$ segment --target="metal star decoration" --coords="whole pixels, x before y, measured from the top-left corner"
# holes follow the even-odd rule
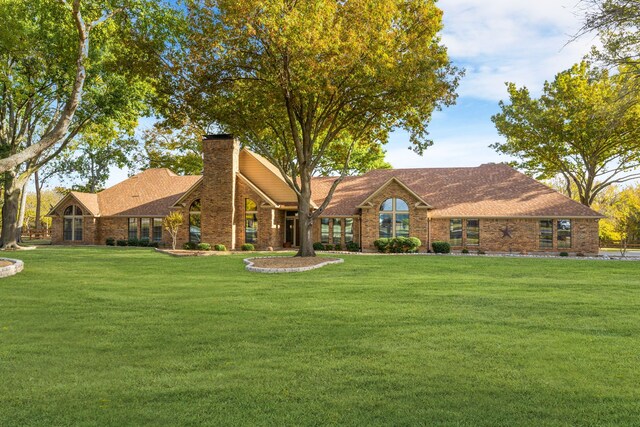
[[[501,229],[500,230],[503,234],[503,238],[507,237],[512,238],[512,231],[509,227],[508,225]]]

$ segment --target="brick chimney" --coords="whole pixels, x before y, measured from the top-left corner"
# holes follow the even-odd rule
[[[232,135],[228,134],[204,135],[203,142],[203,177],[201,191],[201,240],[212,245],[223,244],[229,249],[235,249],[236,239],[235,208],[236,175],[239,170],[239,143]]]

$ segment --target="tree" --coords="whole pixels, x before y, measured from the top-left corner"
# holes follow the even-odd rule
[[[234,134],[248,147],[267,158],[278,168],[297,197],[301,234],[299,256],[314,256],[311,234],[313,223],[328,205],[337,186],[348,172],[354,147],[376,146],[385,143],[391,129],[402,128],[408,130],[413,149],[421,154],[429,145],[427,126],[434,109],[453,103],[460,73],[450,65],[445,47],[440,44],[438,33],[442,27],[442,13],[432,0],[391,0],[384,2],[321,0],[310,2],[287,0],[194,0],[189,3],[188,13],[189,31],[172,62],[178,66],[170,76],[177,95],[173,100],[173,108],[198,124],[216,123],[222,131]],[[338,150],[345,142],[349,142],[339,173],[323,203],[314,212],[311,207],[311,178],[334,149]]]
[[[182,214],[178,211],[173,211],[163,219],[163,226],[169,233],[172,238],[172,249],[175,250],[176,248],[178,232],[183,222],[183,218]]]
[[[626,189],[619,193],[615,201],[608,209],[608,221],[611,225],[611,229],[616,235],[619,245],[621,256],[625,256],[629,242],[637,238],[640,231],[640,198],[634,189]]]
[[[629,92],[625,76],[620,74],[610,75],[608,71],[594,67],[583,61],[570,69],[557,74],[553,82],[545,82],[542,96],[533,99],[525,86],[519,89],[512,83],[507,84],[511,103],[500,102],[501,112],[491,117],[499,133],[506,138],[506,142],[491,145],[497,152],[515,157],[515,165],[536,178],[547,179],[560,174],[565,180],[569,197],[573,187],[578,191],[577,199],[585,205],[590,206],[598,195],[609,186],[638,178],[640,174],[636,171],[640,165],[640,109],[635,95]]]
[[[320,160],[316,169],[315,173],[322,176],[333,176],[341,173],[347,157],[350,154],[350,159],[346,173],[348,175],[357,175],[362,174],[374,169],[392,169],[391,165],[385,161],[385,152],[381,144],[360,143],[352,144],[350,140],[334,141],[331,147]]]
[[[170,10],[152,0],[111,0],[100,2],[75,0],[43,1],[15,0],[0,3],[0,19],[4,27],[0,35],[0,173],[4,174],[4,194],[2,241],[3,247],[16,247],[17,214],[21,191],[33,173],[61,152],[89,123],[109,129],[118,128],[128,130],[135,128],[138,117],[148,111],[146,104],[154,94],[154,86],[162,61],[157,53],[163,51],[172,28]]]
[[[177,130],[157,122],[153,127],[143,132],[141,140],[142,146],[135,157],[136,161],[143,169],[152,168],[167,168],[180,175],[196,175],[201,174],[203,169],[202,146],[202,130],[195,125],[187,123],[181,126]]]
[[[126,135],[120,135],[112,128],[109,133],[104,133],[105,129],[98,129],[94,132],[90,127],[68,146],[50,165],[47,170],[58,177],[62,182],[75,183],[70,187],[76,191],[95,193],[103,189],[109,177],[109,171],[112,166],[123,168],[132,166],[132,161],[130,157],[137,145],[136,141]]]
[[[613,66],[625,66],[630,68],[637,76],[640,71],[640,34],[637,30],[640,26],[640,2],[627,0],[582,0],[585,16],[582,27],[576,38],[595,31],[601,40],[603,49],[593,51],[595,57]]]

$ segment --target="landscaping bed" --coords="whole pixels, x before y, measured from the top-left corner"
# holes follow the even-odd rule
[[[293,257],[279,256],[277,257],[260,257],[248,258],[243,261],[247,264],[247,270],[256,272],[271,273],[281,273],[306,271],[322,267],[329,264],[342,263],[344,259],[338,258],[314,257]]]

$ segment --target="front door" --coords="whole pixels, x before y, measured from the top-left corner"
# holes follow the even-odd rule
[[[290,244],[294,247],[298,247],[300,243],[300,233],[298,221],[298,217],[287,216],[285,226],[285,242]]]

